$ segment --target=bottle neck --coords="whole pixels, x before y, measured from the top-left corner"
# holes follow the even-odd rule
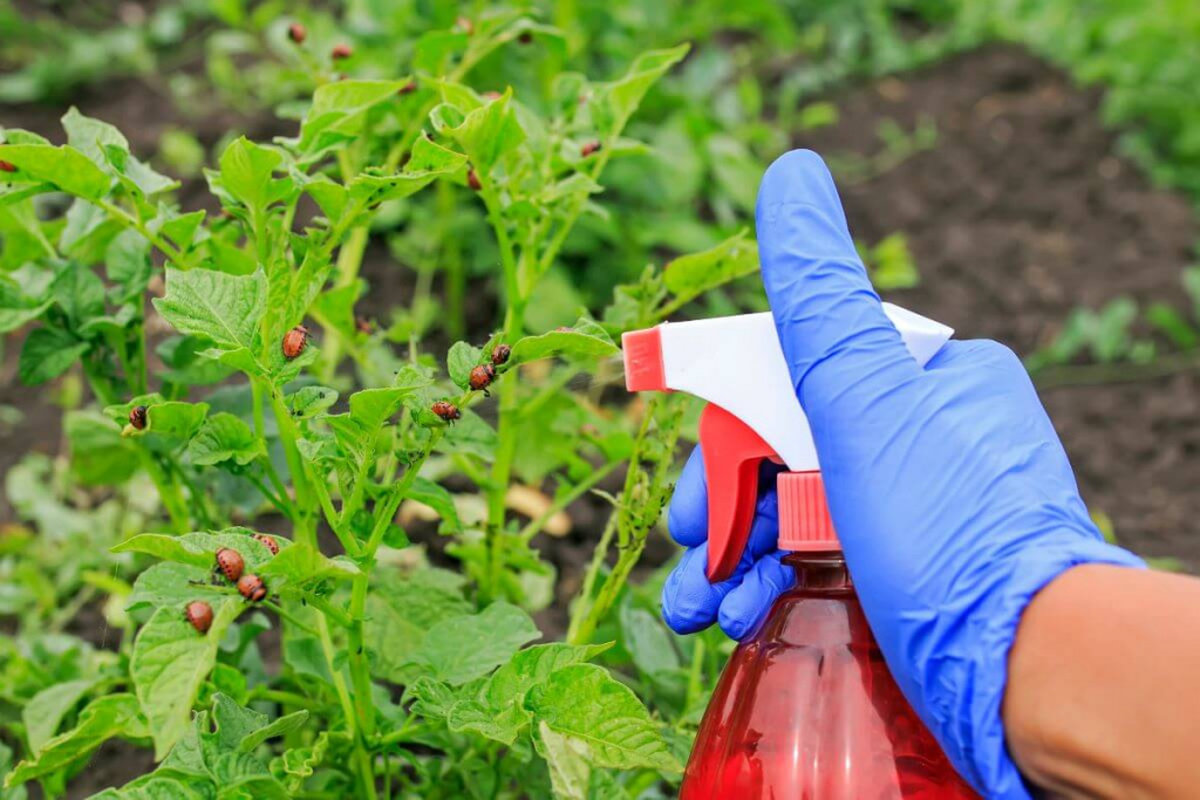
[[[839,550],[808,552],[793,552],[783,557],[783,562],[794,569],[796,576],[796,589],[809,593],[816,592],[840,593],[853,591],[853,583],[846,566],[843,553]]]

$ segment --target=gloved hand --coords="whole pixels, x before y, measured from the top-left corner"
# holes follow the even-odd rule
[[[1000,713],[1008,656],[1023,609],[1038,590],[1073,566],[1091,561],[1144,567],[1138,557],[1104,542],[1081,500],[1068,459],[1020,361],[1010,350],[992,341],[951,341],[921,370],[884,313],[856,252],[831,176],[818,155],[795,150],[778,159],[765,173],[757,201],[757,232],[763,277],[783,351],[818,450],[831,515],[865,612],[896,681],[961,773],[987,797],[1024,798],[1029,796],[1006,750]],[[706,487],[698,449],[685,467],[669,511],[670,533],[690,549],[663,588],[663,617],[676,632],[691,632],[717,621],[735,639],[749,632],[793,579],[774,547],[776,504],[772,488],[762,491],[748,551],[734,579],[712,587],[705,581]]]

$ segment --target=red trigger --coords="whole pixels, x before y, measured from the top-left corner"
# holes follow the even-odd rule
[[[756,508],[760,464],[764,458],[777,458],[773,449],[751,428],[723,408],[710,403],[703,410],[699,426],[700,442],[704,456],[705,474],[708,492],[708,561],[707,578],[714,583],[728,579],[735,569],[745,549]]]

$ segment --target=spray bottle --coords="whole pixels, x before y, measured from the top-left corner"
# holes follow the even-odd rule
[[[797,576],[795,587],[780,597],[756,631],[741,642],[724,671],[702,721],[681,788],[681,800],[789,798],[810,800],[975,798],[899,690],[884,661],[855,594],[827,508],[814,442],[794,389],[770,313],[761,313],[673,323],[623,335],[627,388],[631,391],[684,391],[706,400],[699,427],[708,491],[708,579],[715,583],[729,578],[739,562],[751,531],[762,459],[782,462],[788,470],[778,475],[779,543]],[[915,359],[923,366],[952,335],[950,328],[886,302],[883,307]]]

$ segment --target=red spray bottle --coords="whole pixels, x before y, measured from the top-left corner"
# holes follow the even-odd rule
[[[765,457],[787,465],[778,478],[780,549],[791,551],[784,561],[796,570],[796,585],[777,600],[761,626],[739,645],[723,673],[702,722],[684,777],[680,800],[893,800],[952,800],[978,797],[953,769],[941,749],[904,698],[886,666],[857,598],[828,512],[811,432],[796,397],[770,314],[753,314],[663,325],[623,336],[628,390],[686,391],[709,401],[699,422],[708,491],[708,577],[713,583],[729,578],[743,554],[754,513],[760,464]],[[949,328],[890,304],[883,305],[915,359],[924,365],[952,334]]]

